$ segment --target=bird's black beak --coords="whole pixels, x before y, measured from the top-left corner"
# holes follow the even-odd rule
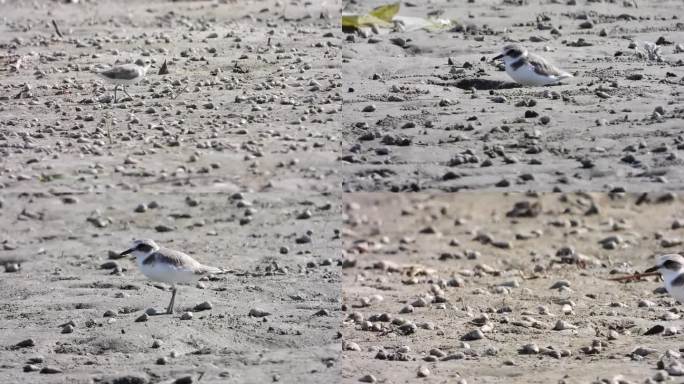
[[[129,254],[133,252],[134,250],[135,249],[132,248],[128,249],[120,253],[119,256],[123,257],[124,256]]]
[[[656,266],[649,268],[644,271],[644,273],[650,273],[658,271],[659,267],[660,266]]]
[[[496,60],[501,59],[504,55],[505,54],[501,54],[497,56],[492,58],[491,60],[493,61]]]

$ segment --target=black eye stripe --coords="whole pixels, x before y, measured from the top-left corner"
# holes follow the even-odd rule
[[[522,56],[522,51],[521,51],[517,49],[511,49],[507,51],[507,55],[514,58],[519,57],[521,54]]]
[[[138,250],[144,252],[149,252],[152,248],[151,246],[147,244],[141,243],[136,246],[136,250]]]
[[[678,262],[671,260],[666,260],[663,264],[662,266],[668,269],[673,270],[678,270],[680,269],[682,265]]]

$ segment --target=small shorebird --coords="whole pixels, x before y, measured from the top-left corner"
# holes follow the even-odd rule
[[[657,261],[656,265],[643,272],[648,273],[656,271],[660,273],[664,281],[665,287],[670,295],[681,303],[684,303],[684,257],[678,254],[667,254],[659,257]]]
[[[172,297],[167,309],[167,314],[172,314],[177,290],[176,283],[193,283],[198,281],[201,277],[213,274],[226,273],[221,269],[204,265],[182,252],[158,246],[153,240],[144,239],[134,241],[132,247],[120,253],[120,257],[129,254],[133,254],[142,273],[148,278],[155,281],[171,284],[172,288]]]
[[[527,49],[517,44],[512,44],[504,47],[501,54],[491,60],[497,60],[503,58],[507,74],[518,83],[527,86],[540,86],[557,83],[563,79],[573,77],[572,75],[559,69],[548,62],[542,57],[528,53]]]
[[[149,61],[146,62],[138,58],[133,64],[125,64],[113,67],[109,69],[97,73],[97,75],[111,83],[115,84],[114,93],[114,103],[116,103],[116,92],[119,86],[122,86],[124,92],[128,97],[132,97],[127,92],[125,87],[128,85],[135,84],[143,78],[150,67],[151,66]]]

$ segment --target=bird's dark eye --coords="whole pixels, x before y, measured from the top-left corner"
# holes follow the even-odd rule
[[[678,270],[680,269],[682,265],[678,262],[672,260],[668,260],[663,263],[663,267],[664,267],[671,270]]]

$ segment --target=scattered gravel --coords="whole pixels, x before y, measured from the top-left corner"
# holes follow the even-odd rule
[[[492,382],[511,382],[507,372],[516,372],[515,382],[595,382],[597,376],[611,378],[623,373],[626,382],[640,383],[653,376],[657,360],[669,349],[677,353],[658,367],[661,376],[684,373],[678,342],[680,309],[662,288],[662,282],[652,277],[623,284],[609,279],[642,271],[654,263],[650,256],[659,253],[661,239],[680,229],[672,229],[672,216],[684,211],[677,197],[658,204],[661,194],[650,194],[647,201],[639,194],[471,194],[417,194],[361,194],[345,197],[344,260],[355,260],[343,269],[343,361],[357,372],[372,374],[377,382],[447,381],[480,380],[485,369]],[[558,360],[564,361],[562,373],[546,369]],[[511,247],[492,247],[494,241],[510,241]],[[606,243],[617,245],[607,249]]]

